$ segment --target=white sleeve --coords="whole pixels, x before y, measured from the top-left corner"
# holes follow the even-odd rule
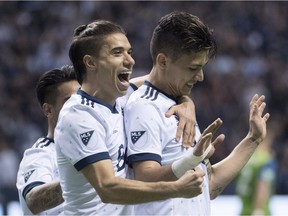
[[[50,182],[55,180],[55,172],[57,172],[57,166],[55,150],[54,146],[47,147],[37,148],[33,148],[27,149],[24,153],[24,155],[19,167],[19,170],[17,176],[17,187],[21,194],[25,196],[27,192],[37,185],[39,185]],[[23,194],[23,190],[26,190],[25,194]],[[54,145],[54,143],[49,144]]]
[[[70,159],[71,163],[74,165],[79,162],[79,161],[88,157],[96,157],[101,155],[101,153],[105,152],[105,159],[109,156],[107,148],[105,141],[106,133],[105,129],[96,116],[91,115],[87,110],[75,110],[62,117],[57,126],[55,132],[55,140],[56,144],[60,147],[61,151],[66,157]],[[97,157],[95,160],[97,161]]]
[[[161,117],[160,117],[156,107],[149,103],[140,100],[136,102],[127,104],[124,110],[125,128],[128,144],[127,154],[128,158],[128,163],[132,163],[136,161],[143,160],[154,160],[161,163],[162,149],[160,133],[161,127],[160,128],[161,121]]]

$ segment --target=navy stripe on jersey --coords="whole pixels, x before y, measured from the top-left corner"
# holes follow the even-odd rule
[[[75,167],[77,171],[79,171],[88,165],[93,163],[99,161],[107,159],[108,159],[112,160],[111,159],[108,152],[103,152],[95,154],[82,159],[75,164],[74,167]]]
[[[138,88],[134,83],[130,83],[130,85],[133,89],[135,92]]]
[[[131,167],[132,167],[133,163],[143,161],[155,161],[159,163],[161,166],[161,156],[157,154],[151,153],[142,153],[138,154],[130,155],[127,160],[128,165]]]
[[[145,91],[143,95],[142,94],[141,98],[150,99],[151,101],[155,101],[158,97],[159,93],[162,93],[163,94],[172,100],[174,100],[177,104],[177,99],[174,97],[170,95],[168,95],[160,90],[154,86],[148,81],[145,81],[143,85],[146,85],[147,86]]]
[[[34,147],[37,148],[41,148],[49,146],[51,143],[54,143],[54,140],[50,138],[46,137],[41,137],[43,138],[39,138],[35,144]]]
[[[44,182],[36,181],[38,182],[33,182],[27,185],[24,189],[22,193],[23,198],[26,200],[26,196],[29,191],[35,187],[41,185],[46,184]]]
[[[109,110],[110,108],[111,112],[116,114],[119,113],[115,106],[111,106],[111,105],[97,98],[91,96],[87,94],[87,93],[80,89],[78,89],[77,91],[77,95],[78,94],[82,96],[81,99],[82,99],[81,104],[89,106],[93,108],[94,108],[94,103],[97,103],[101,105],[106,106]]]

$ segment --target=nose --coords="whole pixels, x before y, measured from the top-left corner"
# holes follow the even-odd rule
[[[124,65],[130,67],[134,65],[135,64],[135,60],[133,58],[130,54],[126,54],[125,57],[124,61]]]
[[[204,80],[204,76],[203,69],[202,69],[197,73],[196,78],[196,79],[198,82],[202,82]]]

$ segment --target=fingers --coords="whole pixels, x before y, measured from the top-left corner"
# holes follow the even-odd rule
[[[180,113],[185,113],[179,109],[179,104],[178,106],[174,106],[169,109],[165,114],[165,116],[169,118],[170,117],[173,115],[177,115],[179,118],[179,122],[176,133],[176,137],[175,138],[177,142],[179,142],[182,136],[182,139],[183,147],[187,148],[191,146],[192,145],[194,141],[195,133],[196,117],[185,117],[187,116]]]
[[[165,117],[169,118],[170,117],[175,113],[174,107],[172,107],[165,113]]]
[[[202,134],[204,135],[211,132],[213,134],[218,130],[223,123],[223,121],[219,118],[218,118],[206,128]]]
[[[263,116],[263,118],[265,121],[266,123],[267,121],[270,117],[270,115],[271,114],[267,113]]]
[[[181,137],[183,133],[183,143],[186,138],[186,143],[188,139],[188,135],[189,136],[186,132],[186,130],[184,130],[185,124],[185,122],[183,121],[179,121],[179,122],[176,133],[176,140],[178,143],[181,138]]]
[[[196,176],[203,177],[205,176],[205,172],[201,169],[199,167],[195,167],[193,171],[196,172],[194,173],[198,175]]]
[[[212,143],[213,146],[216,147],[225,140],[225,135],[224,134],[220,134]]]
[[[250,108],[252,116],[253,115],[257,115],[262,116],[265,109],[266,108],[265,97],[264,95],[261,95],[259,98],[258,94],[255,94],[250,103]],[[269,119],[270,115],[269,113],[266,113],[263,117],[264,120],[267,121]]]
[[[210,144],[212,139],[212,133],[209,133],[201,137],[197,144],[194,148],[193,153],[195,156],[199,156],[203,155],[203,154]]]
[[[188,141],[187,145],[188,143],[188,147],[194,144],[195,136],[196,132],[196,128],[194,125],[191,129],[190,135]]]
[[[192,126],[192,122],[191,121],[187,121],[185,127],[184,125],[183,138],[183,144],[188,145],[189,145],[188,142],[190,136],[191,130],[191,128],[194,128],[194,126]]]

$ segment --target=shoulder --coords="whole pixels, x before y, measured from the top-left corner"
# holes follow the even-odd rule
[[[33,149],[38,148],[42,148],[47,147],[54,144],[54,140],[50,138],[46,137],[42,137],[40,138],[36,141],[32,147]]]
[[[50,138],[45,137],[41,137],[35,142],[31,148],[25,150],[24,153],[22,160],[22,163],[29,163],[33,160],[40,160],[44,158],[50,157],[54,157],[55,147],[54,140]]]

